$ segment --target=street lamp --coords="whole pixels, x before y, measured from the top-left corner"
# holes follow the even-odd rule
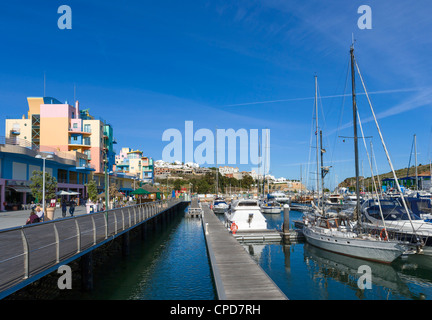
[[[47,159],[51,159],[54,157],[50,154],[43,156],[39,154],[35,156],[35,158],[44,160],[43,161],[43,189],[42,193],[43,211],[43,222],[45,218],[45,181],[45,160]]]

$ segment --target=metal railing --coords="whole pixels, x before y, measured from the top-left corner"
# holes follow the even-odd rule
[[[155,216],[161,212],[181,202],[179,199],[170,199],[153,202],[141,204],[71,217],[2,230],[0,230],[0,299],[3,292],[19,285],[29,279],[57,265],[85,252],[92,250],[92,248],[110,240],[139,224]]]

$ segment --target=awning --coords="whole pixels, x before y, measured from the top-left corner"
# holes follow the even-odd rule
[[[70,195],[79,195],[80,193],[72,191],[68,191],[62,190],[56,193],[57,196]]]
[[[148,191],[141,188],[137,189],[132,192],[132,194],[137,195],[147,194],[151,194],[152,193]]]
[[[26,193],[31,193],[31,189],[29,187],[25,186],[5,186],[8,188],[12,189],[17,192]]]

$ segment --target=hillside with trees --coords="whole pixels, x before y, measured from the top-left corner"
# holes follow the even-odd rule
[[[395,170],[395,172],[398,178],[401,178],[409,176],[415,176],[415,172],[416,170],[415,166],[411,166],[408,171],[408,168],[406,168]],[[356,181],[355,177],[348,177],[338,185],[339,188],[346,187],[353,191],[355,188]],[[360,177],[360,187],[364,186],[367,191],[371,191],[372,186],[372,182],[371,177]],[[420,174],[426,172],[430,172],[430,168],[429,164],[425,165],[420,164],[417,168],[417,173]],[[393,178],[392,171],[379,175],[379,180],[381,181],[387,178]]]

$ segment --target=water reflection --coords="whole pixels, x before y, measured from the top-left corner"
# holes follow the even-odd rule
[[[309,299],[313,300],[334,299],[346,300],[350,299],[389,300],[412,299],[432,299],[432,257],[420,256],[411,256],[405,259],[398,259],[395,263],[388,265],[345,256],[323,250],[305,243],[289,244],[243,244],[245,248],[290,299]],[[371,289],[360,289],[358,282],[363,273],[359,268],[365,265],[369,266],[371,271]]]
[[[355,292],[355,296],[361,299],[367,298],[368,289],[360,289],[358,283],[359,277],[364,273],[358,270],[361,266],[368,265],[371,269],[371,275],[372,285],[381,287],[411,298],[415,298],[411,293],[408,287],[392,266],[384,264],[371,262],[359,259],[348,257],[319,249],[308,244],[304,244],[304,259],[306,265],[314,280],[326,282],[328,278],[343,284]]]

